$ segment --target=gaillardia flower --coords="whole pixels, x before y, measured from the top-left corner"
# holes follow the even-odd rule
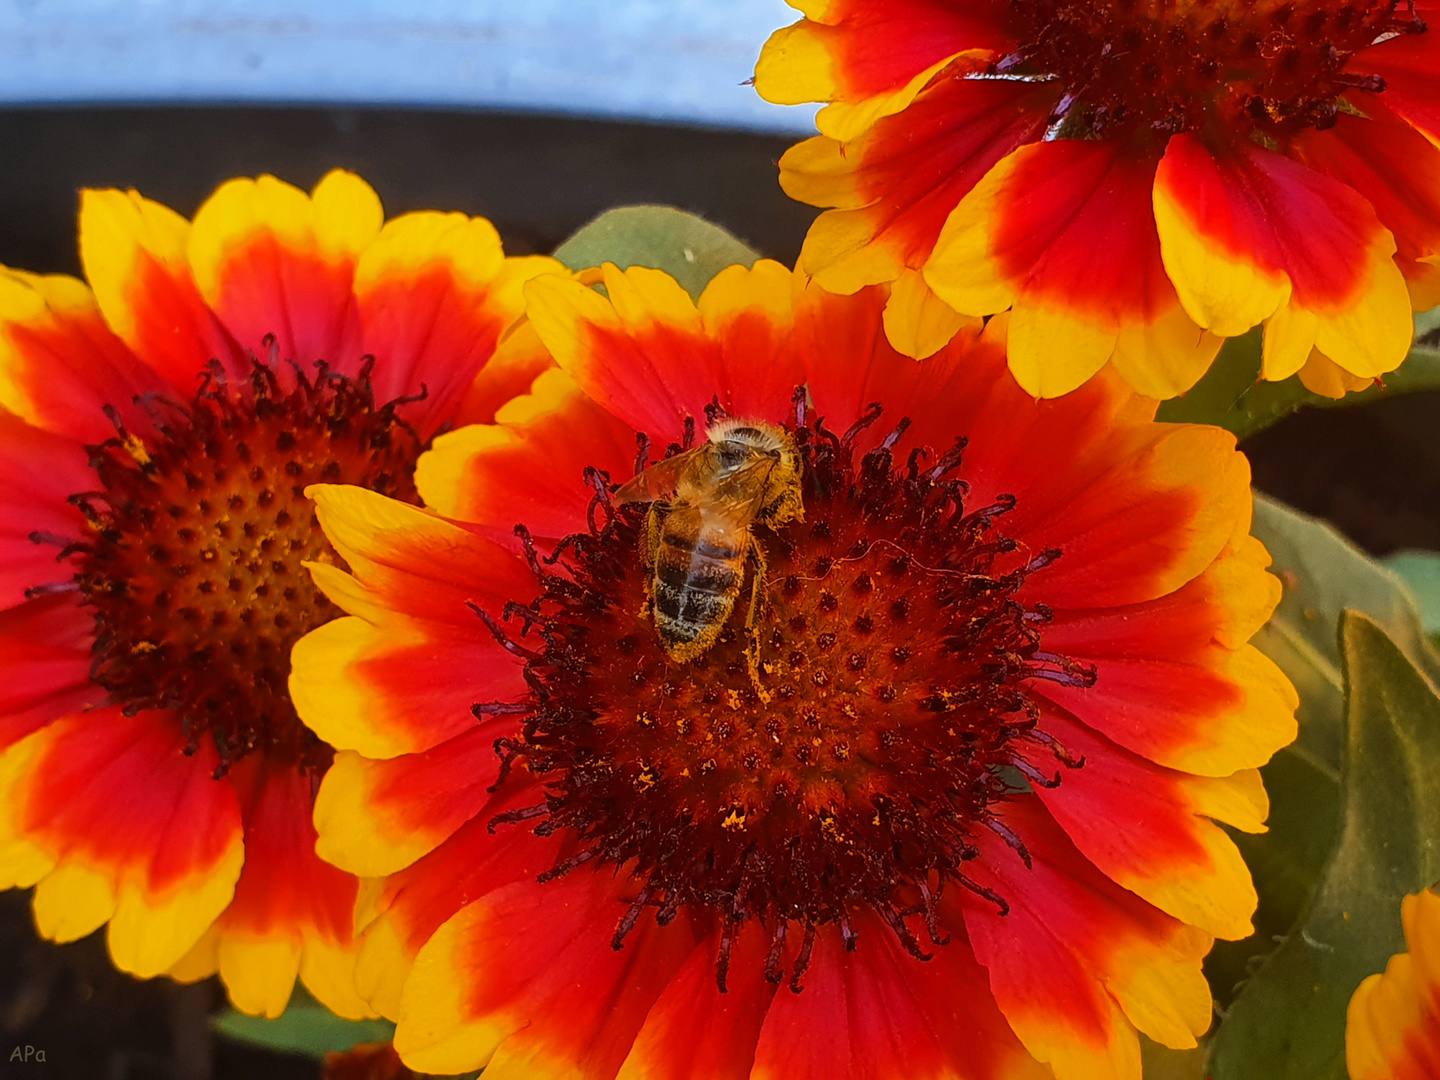
[[[1140,393],[1169,398],[1193,386],[1226,338],[1265,323],[1262,377],[1276,381],[1298,373],[1312,389],[1339,395],[1399,366],[1412,338],[1412,313],[1440,301],[1440,39],[1425,24],[1440,12],[1438,0],[789,0],[806,18],[770,37],[756,69],[756,89],[771,102],[828,101],[816,120],[821,134],[791,149],[781,160],[781,185],[796,199],[826,207],[807,236],[800,265],[826,288],[846,294],[873,282],[897,280],[886,322],[892,341],[911,355],[927,356],[971,317],[1012,309],[1009,364],[1023,386],[1038,397],[1066,394],[1110,362]]]
[[[327,1006],[350,1017],[367,1011],[353,989],[355,879],[314,857],[313,794],[334,753],[299,723],[288,697],[289,650],[297,639],[338,612],[315,588],[301,561],[336,559],[301,491],[313,481],[349,482],[414,501],[413,466],[428,440],[446,425],[484,418],[535,375],[522,347],[477,378],[500,336],[521,312],[523,279],[559,265],[548,259],[506,259],[493,226],[461,214],[415,213],[384,223],[377,195],[355,175],[333,171],[308,195],[271,177],[226,182],[189,221],[132,191],[86,190],[79,215],[81,256],[88,282],[0,269],[0,735],[0,886],[35,886],[34,913],[42,934],[63,942],[105,925],[114,962],[137,975],[199,978],[218,970],[238,1008],[278,1015],[298,975]]]
[[[340,750],[315,802],[320,855],[367,879],[358,988],[376,1009],[398,1019],[395,1047],[410,1068],[443,1074],[484,1066],[486,1077],[686,1077],[1139,1078],[1138,1029],[1171,1046],[1192,1046],[1212,1010],[1200,963],[1215,935],[1244,936],[1256,898],[1243,862],[1216,820],[1258,831],[1268,806],[1256,768],[1293,736],[1295,696],[1286,679],[1247,642],[1279,597],[1264,548],[1251,537],[1247,463],[1221,429],[1152,423],[1153,405],[1108,376],[1063,400],[1036,404],[1005,372],[1003,316],[962,334],[923,365],[896,355],[881,330],[885,286],[838,298],[764,262],[721,272],[696,303],[659,271],[603,267],[604,294],[556,274],[526,285],[528,321],[558,363],[490,423],[442,434],[416,470],[426,510],[351,486],[312,487],[323,527],[352,572],[316,565],[317,583],[352,616],[319,627],[295,647],[291,689],[302,719]],[[620,482],[705,440],[707,430],[731,432],[662,507],[617,498]],[[715,643],[682,664],[657,634],[655,610],[709,619],[728,590],[737,600]],[[803,514],[780,513],[753,495],[798,464]],[[760,424],[785,426],[771,457],[746,455]]]
[[[1346,1032],[1346,1063],[1351,1080],[1440,1080],[1440,894],[1432,889],[1404,898],[1401,911],[1408,952],[1392,956],[1383,974],[1370,975],[1357,988],[1349,1004]]]

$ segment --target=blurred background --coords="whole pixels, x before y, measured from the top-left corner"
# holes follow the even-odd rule
[[[765,36],[796,16],[781,0],[524,0],[306,0],[0,0],[0,263],[36,271],[79,273],[74,222],[78,189],[85,186],[133,187],[189,216],[224,178],[268,172],[307,189],[334,166],[356,170],[378,190],[389,215],[426,207],[489,216],[512,254],[545,253],[606,207],[644,202],[673,204],[719,223],[768,256],[793,264],[814,209],[789,202],[776,184],[776,160],[811,129],[813,110],[769,107],[745,84]],[[314,1060],[256,1050],[215,1035],[206,1019],[223,1004],[218,986],[136,982],[110,969],[101,934],[63,948],[39,942],[32,931],[27,893],[0,893],[0,1075],[86,1080],[226,1080],[316,1077]],[[1353,409],[1302,412],[1246,443],[1260,487],[1301,509],[1327,518],[1373,554],[1440,545],[1440,398],[1428,393]],[[7,1062],[14,1046],[45,1050],[46,1064]]]

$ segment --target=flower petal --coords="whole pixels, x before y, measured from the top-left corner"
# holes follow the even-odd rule
[[[198,389],[200,376],[211,359],[218,359],[231,373],[240,374],[249,366],[243,351],[200,298],[185,257],[190,224],[169,208],[140,196],[135,190],[89,189],[82,192],[79,225],[81,261],[99,308],[113,333],[187,400]]]
[[[985,973],[977,963],[957,919],[950,944],[933,948],[934,958],[924,964],[905,954],[891,930],[874,916],[866,915],[854,926],[861,938],[857,950],[847,954],[833,925],[818,933],[810,967],[803,977],[803,992],[797,995],[782,987],[774,998],[757,1047],[753,1080],[821,1080],[843,1076],[901,1076],[918,1080],[1044,1080],[1050,1073],[1026,1052],[1007,1025],[988,990]]]
[[[1395,260],[1396,242],[1367,201],[1353,189],[1270,150],[1246,143],[1215,153],[1193,135],[1172,136],[1156,175],[1154,204],[1164,264],[1187,312],[1202,326],[1223,337],[1238,334],[1288,306],[1314,320],[1302,325],[1314,330],[1287,342],[1286,353],[1305,355],[1313,344],[1356,375],[1373,376],[1395,369],[1407,354],[1412,333],[1410,300]]]
[[[6,752],[13,753],[38,739],[27,773],[12,790],[16,831],[57,863],[84,867],[107,881],[115,902],[108,935],[111,955],[118,967],[146,978],[163,972],[185,955],[230,901],[244,856],[238,801],[233,786],[211,779],[218,760],[213,747],[203,741],[194,756],[184,754],[186,740],[176,719],[167,713],[145,712],[127,718],[117,709],[107,707],[62,720]],[[66,889],[67,898],[95,912],[89,901]]]
[[[837,0],[826,5],[824,13],[775,32],[763,48],[755,73],[755,89],[766,100],[787,105],[815,101],[832,102],[816,120],[823,133],[838,139],[852,138],[880,117],[902,111],[937,72],[962,53],[980,62],[993,51],[1013,44],[1004,30],[1000,7],[987,0],[961,7],[930,0],[900,4],[878,0]]]
[[[357,925],[364,926],[363,947],[356,973],[357,988],[374,1009],[393,1020],[399,1016],[402,985],[419,950],[445,922],[476,898],[515,882],[529,882],[558,861],[562,847],[559,838],[539,838],[519,824],[490,828],[497,815],[533,805],[544,797],[536,786],[516,776],[451,837],[411,865],[375,884],[361,911],[357,905]]]
[[[73,576],[73,569],[59,557],[64,543],[80,541],[90,533],[81,512],[68,502],[68,496],[95,488],[95,473],[87,466],[87,454],[77,441],[36,428],[17,417],[0,410],[0,474],[7,480],[0,492],[0,609],[23,603],[30,587],[66,581]]]
[[[42,597],[0,612],[0,751],[50,722],[100,704],[107,692],[90,681],[91,651],[94,635],[93,617],[73,594]]]
[[[135,406],[136,396],[166,391],[168,384],[132,354],[106,325],[89,289],[81,281],[61,275],[43,276],[0,268],[0,406],[41,429],[83,442],[100,442],[115,435],[115,425],[103,412],[109,404],[135,429],[143,432],[151,427],[145,413]],[[189,386],[195,386],[193,369]]]
[[[1085,382],[1112,358],[1139,391],[1158,397],[1171,397],[1193,386],[1218,352],[1221,340],[1200,330],[1184,312],[1165,272],[1150,203],[1157,156],[1138,153],[1126,143],[1064,139],[1023,146],[993,168],[949,215],[925,270],[926,280],[951,307],[976,315],[990,315],[1013,305],[1009,342],[1010,368],[1025,389],[1038,397],[1062,396]]]
[[[1434,260],[1440,259],[1440,188],[1429,180],[1440,173],[1440,148],[1385,108],[1381,96],[1363,95],[1364,118],[1342,112],[1331,129],[1304,131],[1291,142],[1291,150],[1303,164],[1356,190],[1372,205],[1381,224],[1393,234],[1397,244],[1396,261],[1408,281],[1415,310],[1426,310],[1440,302],[1440,281],[1436,280]]]
[[[522,559],[496,542],[434,514],[356,486],[315,485],[305,493],[315,501],[320,524],[359,584],[387,609],[409,616],[469,631],[483,629],[466,602],[499,605],[513,599],[529,600],[536,588],[534,578]]]
[[[524,684],[519,663],[492,642],[477,617],[476,635],[444,634],[392,621],[381,629],[358,617],[335,619],[302,638],[293,649],[289,690],[299,717],[328,744],[381,760],[428,750],[477,726],[470,706],[483,701],[512,699],[523,692]]]
[[[706,941],[697,946],[650,1010],[615,1080],[747,1080],[751,1078],[757,1040],[776,986],[765,981],[764,971],[769,941],[759,927],[735,936],[728,969],[728,992],[722,995],[717,988],[715,941]]]
[[[442,843],[487,805],[501,765],[494,745],[497,735],[514,733],[514,719],[502,717],[477,726],[425,752],[376,761],[345,750],[337,755],[315,799],[314,820],[319,836],[317,851],[327,862],[363,877],[380,877],[404,868]]]
[[[405,406],[401,413],[426,436],[455,417],[459,403],[495,349],[501,335],[523,312],[523,282],[541,273],[564,273],[564,266],[549,258],[505,259],[499,235],[489,221],[457,213],[424,212],[407,214],[386,223],[360,256],[355,269],[354,286],[365,351],[378,359],[371,377],[379,402],[427,391],[425,399]]]
[[[1268,803],[1258,771],[1248,769],[1225,778],[1196,777],[1166,769],[1128,752],[1061,713],[1046,708],[1041,729],[1058,740],[1069,754],[1086,762],[1080,769],[1060,769],[1058,787],[1035,789],[1038,796],[1085,857],[1111,879],[1181,921],[1219,937],[1237,941],[1251,933],[1257,898],[1250,874],[1236,846],[1214,820],[1250,831],[1262,831]],[[1032,754],[1032,764],[1043,770],[1054,770],[1054,759]]]
[[[821,135],[793,146],[780,158],[781,186],[793,199],[830,208],[813,223],[804,241],[799,266],[828,290],[848,294],[865,285],[894,280],[903,269],[923,266],[950,212],[995,163],[1021,145],[1040,138],[1058,93],[1052,86],[992,80],[943,79],[924,91],[902,115],[881,120],[869,131],[845,143]]]
[[[310,777],[292,764],[268,761],[258,753],[240,761],[229,774],[242,796],[245,824],[245,862],[232,902],[219,921],[218,968],[234,1005],[243,1012],[275,1017],[285,1010],[297,973],[307,972],[306,987],[331,1011],[354,1020],[369,1014],[357,995],[343,963],[335,971],[337,955],[348,955],[351,969],[357,948],[350,930],[358,881],[316,857]]]
[[[587,466],[606,470],[617,481],[632,475],[637,454],[635,430],[592,401],[564,371],[554,367],[539,376],[528,394],[515,398],[498,411],[495,424],[474,424],[439,436],[417,464],[415,482],[427,506],[448,518],[507,528],[524,523],[536,536],[557,539],[585,528],[586,509],[594,492],[582,480]]]
[[[1023,838],[1034,862],[1029,870],[1001,838],[985,833],[976,837],[983,854],[967,866],[967,874],[1005,899],[1011,910],[1002,919],[991,901],[968,893],[960,899],[977,958],[988,968],[991,988],[1010,1025],[1035,1057],[1050,1064],[1058,1080],[1141,1077],[1136,1027],[1166,1046],[1189,1047],[1210,1024],[1212,1002],[1199,964],[1212,943],[1209,937],[1170,918],[1110,881],[1084,860],[1033,799],[1018,797],[1005,806],[1005,823]]]
[[[527,881],[505,886],[470,904],[440,928],[421,950],[404,990],[394,1046],[409,1067],[430,1072],[457,1072],[483,1066],[490,1080],[574,1077],[607,1079],[615,1075],[652,1005],[704,937],[684,915],[665,928],[643,918],[618,952],[610,946],[616,923],[625,910],[628,882],[605,874],[579,873],[545,885]],[[522,942],[528,962],[520,966],[505,959]]]
[[[362,179],[337,169],[323,178],[310,195],[271,176],[228,180],[198,210],[188,238],[187,257],[198,291],[243,349],[263,358],[268,354],[267,336],[273,335],[280,357],[308,366],[321,358],[345,373],[357,372],[363,351],[352,283],[359,254],[378,236],[383,215],[378,198]]]
[[[705,406],[715,398],[731,415],[765,415],[777,420],[786,400],[763,399],[754,388],[755,372],[767,371],[766,383],[793,378],[799,368],[787,344],[789,313],[789,272],[763,259],[753,269],[733,268],[710,285],[702,299],[704,315],[668,274],[636,266],[622,272],[608,262],[602,269],[609,300],[576,280],[552,276],[536,278],[526,286],[529,319],[556,361],[587,395],[616,417],[661,444],[678,436],[687,417],[703,424]],[[737,350],[747,344],[773,350],[742,360],[745,378],[736,378]],[[764,308],[742,315],[736,306],[763,291],[771,297]]]

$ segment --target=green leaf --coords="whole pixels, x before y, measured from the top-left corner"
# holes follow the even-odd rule
[[[1440,699],[1434,686],[1376,622],[1356,612],[1344,613],[1339,638],[1347,684],[1343,824],[1340,842],[1299,925],[1245,986],[1216,1034],[1210,1065],[1214,1080],[1344,1080],[1344,1013],[1354,989],[1365,976],[1382,969],[1392,954],[1405,948],[1400,925],[1400,899],[1440,878],[1440,721]]]
[[[623,269],[636,265],[667,271],[696,299],[717,272],[736,263],[749,267],[760,257],[758,253],[720,227],[690,213],[669,206],[643,205],[606,210],[557,247],[553,255],[573,271],[596,267],[608,260]]]
[[[1305,406],[1324,408],[1350,407],[1397,395],[1440,388],[1440,348],[1425,335],[1440,330],[1440,311],[1419,316],[1416,323],[1417,342],[1402,366],[1383,377],[1383,384],[1335,400],[1308,392],[1296,375],[1278,382],[1260,382],[1261,331],[1258,326],[1240,337],[1228,339],[1213,365],[1197,385],[1181,397],[1163,402],[1157,418],[1169,422],[1207,423],[1225,427],[1242,439],[1263,429]]]
[[[1406,581],[1418,604],[1423,629],[1433,644],[1440,631],[1440,553],[1412,549],[1394,553],[1383,560],[1385,566]]]
[[[1204,1045],[1188,1050],[1173,1050],[1157,1044],[1142,1034],[1140,1038],[1142,1063],[1142,1075],[1145,1080],[1205,1080],[1207,1054]]]
[[[1252,872],[1260,899],[1253,935],[1239,942],[1218,942],[1205,964],[1217,1001],[1224,1007],[1257,964],[1295,924],[1334,846],[1340,823],[1340,776],[1345,736],[1344,690],[1336,628],[1343,609],[1356,609],[1374,618],[1415,662],[1436,675],[1434,655],[1425,643],[1418,612],[1407,586],[1397,575],[1374,562],[1329,525],[1257,493],[1253,531],[1270,552],[1285,591],[1278,609],[1253,642],[1288,675],[1300,695],[1298,739],[1261,770],[1272,801],[1268,832],[1257,835],[1232,833]]]
[[[219,1034],[236,1041],[262,1046],[272,1050],[320,1059],[328,1052],[347,1050],[360,1043],[392,1040],[395,1027],[387,1020],[348,1021],[335,1015],[298,988],[284,1014],[273,1020],[245,1015],[233,1009],[227,1009],[211,1021]]]

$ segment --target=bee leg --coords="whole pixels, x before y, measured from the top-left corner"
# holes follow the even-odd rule
[[[768,704],[772,695],[760,683],[759,657],[759,637],[756,623],[763,595],[763,589],[768,567],[763,551],[758,540],[752,534],[747,554],[753,559],[754,564],[750,602],[746,618],[747,645],[746,650],[747,664],[751,681],[762,702]]]
[[[653,569],[662,541],[662,510],[668,510],[668,506],[658,501],[652,503],[645,520],[644,531],[642,535],[642,547],[644,562],[647,569]],[[653,600],[653,589],[654,579],[653,574],[647,574],[645,590],[645,599],[639,614],[642,619],[650,617]]]

